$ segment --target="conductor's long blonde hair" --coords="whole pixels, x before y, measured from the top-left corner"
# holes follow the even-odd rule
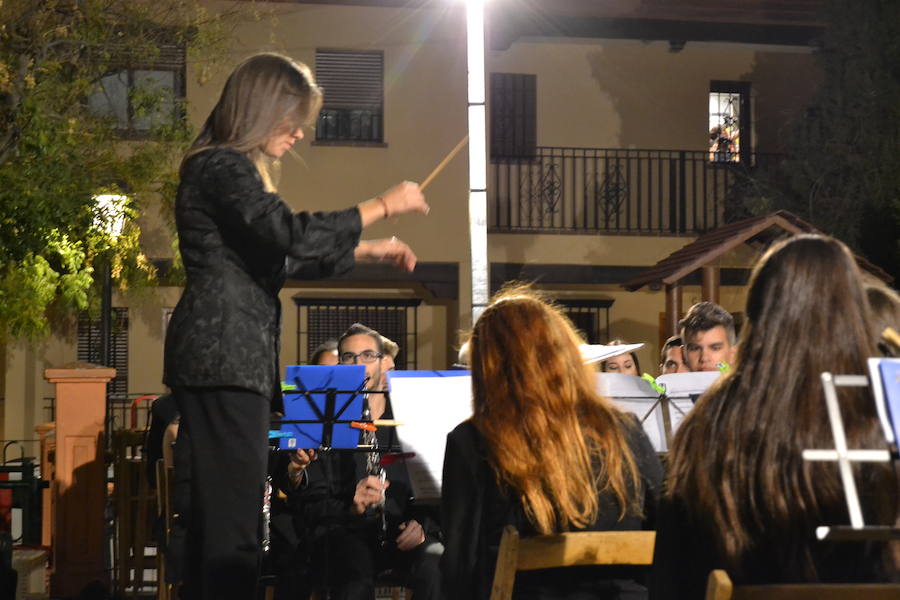
[[[599,491],[610,491],[618,501],[621,519],[630,511],[639,512],[640,477],[628,444],[626,426],[621,413],[594,391],[594,373],[583,364],[578,345],[581,341],[566,316],[526,286],[504,288],[477,321],[470,339],[474,413],[473,423],[485,439],[489,460],[499,483],[514,491],[536,531],[543,534],[575,528],[583,528],[597,520]]]
[[[219,100],[207,119],[200,133],[186,154],[185,161],[194,154],[213,147],[227,147],[245,153],[256,166],[268,191],[274,191],[272,164],[262,152],[262,147],[269,138],[281,128],[295,129],[315,121],[322,103],[322,92],[317,86],[311,71],[307,65],[277,53],[261,53],[246,59],[231,74],[226,82]]]

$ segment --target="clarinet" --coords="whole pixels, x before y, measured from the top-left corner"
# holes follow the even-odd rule
[[[375,428],[362,429],[362,443],[370,448],[366,460],[366,472],[368,476],[375,476],[384,484],[386,480],[386,473],[381,464],[381,453],[378,449],[378,442]],[[386,516],[384,508],[385,499],[383,491],[381,501],[371,505],[368,510],[380,521],[379,535],[378,539],[380,544],[383,544],[386,539],[387,527]],[[367,400],[362,415],[362,420],[371,424],[372,418],[371,412]]]
[[[262,513],[262,537],[261,544],[263,553],[268,554],[271,548],[271,499],[273,491],[272,476],[267,476],[264,486]]]

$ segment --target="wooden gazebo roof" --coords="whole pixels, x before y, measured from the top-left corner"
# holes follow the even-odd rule
[[[744,243],[764,249],[775,240],[790,235],[806,233],[822,233],[812,225],[789,212],[782,210],[766,216],[755,217],[728,224],[708,232],[660,261],[656,265],[621,285],[630,291],[635,291],[648,284],[667,285],[675,284],[691,273],[710,263],[727,252]],[[855,255],[857,263],[860,267],[886,282],[891,282],[893,278],[888,273],[859,255]]]

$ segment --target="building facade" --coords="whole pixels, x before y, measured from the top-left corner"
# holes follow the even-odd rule
[[[813,1],[784,2],[781,11],[748,2],[686,2],[678,10],[653,0],[618,3],[499,0],[488,7],[486,61],[488,100],[488,258],[493,289],[512,279],[532,281],[558,298],[590,342],[602,343],[614,338],[647,343],[639,354],[645,371],[655,373],[666,299],[663,290],[626,291],[621,284],[703,233],[735,218],[734,189],[743,173],[791,152],[791,129],[815,91],[819,76],[810,43],[819,30]],[[283,159],[278,187],[283,198],[296,210],[329,210],[353,205],[402,180],[422,181],[467,132],[465,3],[447,0],[324,2],[254,2],[256,16],[239,22],[228,55],[206,81],[198,83],[199,66],[187,60],[184,77],[189,119],[198,127],[215,103],[228,72],[243,58],[258,51],[280,51],[312,66],[325,91],[325,105],[316,128]],[[360,266],[348,279],[289,283],[282,292],[282,365],[305,363],[315,345],[358,319],[392,337],[403,347],[400,367],[438,370],[454,363],[460,333],[471,325],[471,276],[467,205],[467,162],[464,150],[426,189],[432,214],[379,222],[364,234],[369,238],[397,236],[410,244],[420,259],[415,273],[404,276],[377,266]],[[52,418],[52,389],[43,379],[44,368],[91,358],[92,323],[83,323],[36,346],[12,343],[5,348],[4,438],[33,439],[34,426]],[[123,398],[161,393],[163,341],[167,320],[181,289],[164,285],[138,298],[117,294],[116,357],[128,375],[118,383]],[[744,247],[723,258],[721,305],[737,314],[743,310],[746,271],[756,256]],[[162,217],[150,211],[143,217],[147,255],[164,262],[171,257],[171,243]],[[684,306],[700,300],[699,280],[684,287]],[[223,10],[234,3],[207,2],[210,10]]]

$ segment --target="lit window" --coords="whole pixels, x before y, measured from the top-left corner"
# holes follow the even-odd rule
[[[746,82],[712,82],[709,95],[709,161],[719,163],[740,162],[742,153],[749,152],[750,120],[749,108],[750,84]]]

